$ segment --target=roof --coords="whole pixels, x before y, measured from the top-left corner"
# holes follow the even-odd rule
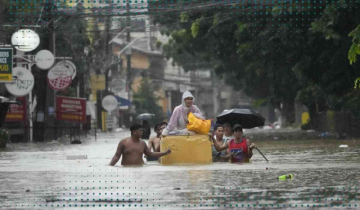
[[[158,56],[162,56],[162,54],[161,52],[157,50],[153,50],[149,49],[148,42],[148,40],[143,39],[139,39],[133,43],[132,46],[130,46],[132,50],[142,53],[150,55]],[[117,37],[119,38],[115,38],[109,43],[114,43],[121,46],[125,47],[127,44],[126,40],[125,42],[125,36],[124,38],[120,37],[121,38]],[[136,38],[131,37],[131,41],[132,41]]]

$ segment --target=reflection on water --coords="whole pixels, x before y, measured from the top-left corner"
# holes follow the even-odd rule
[[[248,208],[272,208],[291,209],[305,207],[328,209],[332,205],[343,209],[359,207],[360,155],[360,148],[357,142],[353,140],[341,141],[320,140],[314,141],[279,141],[255,142],[270,162],[268,164],[256,150],[250,164],[214,163],[210,165],[196,165],[162,166],[155,162],[149,163],[142,167],[112,167],[106,166],[115,151],[118,139],[114,138],[89,144],[79,145],[65,145],[54,144],[12,145],[13,149],[0,153],[1,186],[0,201],[0,209],[42,209],[49,207],[65,209],[74,207],[81,208],[97,207],[96,209],[108,209],[109,207],[136,208],[140,207],[168,209],[184,208],[203,209],[224,209],[237,207]],[[87,160],[66,160],[66,155],[89,155]],[[295,179],[289,180],[278,180],[277,176],[292,173]],[[350,148],[339,148],[339,144],[347,144]]]

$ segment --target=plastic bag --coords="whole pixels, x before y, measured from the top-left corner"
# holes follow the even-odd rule
[[[204,120],[197,118],[194,114],[190,112],[188,116],[188,120],[189,122],[187,125],[187,129],[190,131],[196,132],[198,134],[208,134],[210,130],[211,126],[211,120]]]

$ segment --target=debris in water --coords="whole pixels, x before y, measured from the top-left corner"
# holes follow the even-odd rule
[[[341,145],[338,147],[343,148],[348,148],[350,146],[346,145]]]
[[[87,155],[72,155],[70,156],[66,156],[66,159],[69,160],[83,159],[87,159]]]
[[[277,178],[281,180],[289,179],[293,179],[293,175],[292,174],[288,174],[286,175],[282,175]]]
[[[70,143],[73,144],[79,144],[83,143],[79,140],[77,139],[75,140],[74,140]]]
[[[30,192],[30,189],[27,189],[26,192]]]

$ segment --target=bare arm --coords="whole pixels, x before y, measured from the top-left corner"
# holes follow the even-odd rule
[[[144,152],[144,154],[148,157],[161,157],[163,156],[171,153],[171,151],[169,148],[167,151],[163,152],[151,152],[148,147],[145,147]]]
[[[247,139],[248,153],[247,155],[249,160],[252,156],[253,155],[252,150],[254,147],[255,149],[255,144],[254,143],[250,144],[251,143],[249,139]]]
[[[231,154],[229,148],[227,148],[226,153],[226,155],[224,156],[220,156],[221,159],[225,160],[229,160],[231,158]]]
[[[120,141],[120,143],[118,145],[116,152],[111,161],[109,165],[112,166],[114,166],[119,160],[122,154],[124,149],[124,144],[123,146],[122,141]]]
[[[151,138],[150,138],[148,142],[148,145],[147,146],[150,151],[151,151],[151,149],[153,145],[153,141],[155,137]]]
[[[213,137],[212,134],[209,134],[209,136],[213,143],[216,150],[219,152],[228,148],[228,142],[227,142],[224,144],[220,146],[218,145],[216,141]]]

